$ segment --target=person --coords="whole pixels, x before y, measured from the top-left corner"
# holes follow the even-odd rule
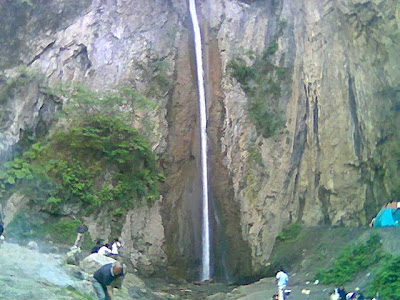
[[[341,287],[340,285],[338,289],[337,287],[337,293],[339,296],[339,298],[337,299],[342,300],[346,300],[346,292],[344,288],[345,287],[341,285]]]
[[[78,226],[76,230],[77,236],[76,240],[73,247],[71,248],[80,248],[83,242],[84,238],[84,234],[88,231],[88,227],[86,225],[84,221],[83,223]]]
[[[285,290],[288,283],[288,277],[287,273],[282,269],[284,268],[280,268],[280,270],[276,275],[276,280],[278,288],[278,299],[280,300],[284,300],[286,299]]]
[[[371,221],[369,225],[370,228],[374,227],[374,225],[376,220],[375,216]]]
[[[338,289],[335,288],[331,294],[330,296],[330,300],[339,300],[339,296],[340,297],[338,293]]]
[[[119,248],[121,248],[121,243],[120,243],[118,238],[116,238],[113,243],[111,247],[111,254],[114,255],[119,255]]]
[[[1,218],[0,219],[0,244],[2,244],[3,243],[5,239],[3,235],[4,229],[4,224]]]
[[[91,254],[95,253],[99,253],[98,252],[102,246],[101,243],[101,241],[99,240],[97,240],[96,244],[93,248],[92,247]]]
[[[111,250],[109,248],[109,244],[106,244],[101,247],[100,248],[98,251],[99,254],[104,255],[106,256],[111,255]]]
[[[359,300],[365,300],[365,298],[361,291],[360,290],[359,286],[358,288],[357,286],[355,290],[356,298],[354,299]]]
[[[1,218],[0,221],[0,236],[2,236],[4,231],[4,224]]]
[[[113,287],[121,287],[122,283],[122,279],[124,275],[124,268],[121,262],[117,261],[116,262],[103,265],[103,266],[96,271],[93,275],[92,284],[95,290],[97,296],[99,300],[112,300],[113,296]]]
[[[347,293],[346,296],[346,300],[351,300],[355,299],[356,295],[354,292],[349,292],[351,293]]]
[[[278,294],[274,294],[272,298],[272,300],[278,300],[279,298]]]

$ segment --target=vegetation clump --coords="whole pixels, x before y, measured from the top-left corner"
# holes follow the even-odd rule
[[[354,280],[356,275],[360,272],[368,269],[372,269],[373,276],[367,287],[366,293],[368,297],[374,297],[378,291],[381,300],[400,299],[400,275],[399,271],[400,265],[400,257],[385,253],[382,248],[380,236],[376,234],[372,234],[364,243],[360,243],[344,248],[338,255],[333,264],[330,268],[324,270],[320,269],[316,273],[315,279],[319,279],[322,284],[332,284],[337,286],[350,281]]]
[[[387,255],[382,261],[380,268],[376,271],[374,276],[367,289],[367,293],[373,297],[379,291],[380,299],[384,300],[400,299],[400,272],[399,274],[400,266],[400,256],[395,256]]]
[[[330,268],[323,270],[324,269],[317,270],[315,278],[324,284],[329,284],[340,285],[346,282],[353,280],[355,275],[380,261],[385,256],[381,248],[381,243],[379,235],[371,235],[365,243],[360,243],[343,248],[338,255],[333,264]]]
[[[300,234],[303,228],[303,226],[299,223],[296,222],[291,224],[285,228],[278,234],[277,239],[281,241],[288,241],[295,240]]]
[[[126,210],[146,204],[151,204],[159,197],[158,186],[163,177],[157,170],[156,158],[146,138],[129,124],[127,115],[118,110],[118,105],[126,105],[131,107],[130,114],[134,116],[137,109],[141,109],[139,104],[145,105],[147,100],[139,96],[135,91],[124,88],[117,89],[121,94],[107,94],[102,97],[87,89],[81,87],[68,94],[63,94],[59,91],[50,91],[60,96],[67,96],[70,103],[69,107],[63,111],[65,119],[69,119],[70,125],[56,129],[47,139],[36,142],[20,156],[6,163],[0,171],[0,196],[5,196],[9,193],[11,188],[16,187],[36,203],[42,206],[44,210],[53,213],[60,213],[65,204],[79,204],[83,209],[85,213],[90,213],[101,206],[108,208],[110,212],[117,212],[122,215]]]
[[[228,68],[231,72],[231,76],[239,82],[243,90],[249,98],[248,107],[249,115],[256,127],[257,132],[266,138],[274,135],[284,124],[283,114],[279,107],[279,99],[281,95],[281,85],[286,78],[286,69],[273,64],[270,59],[273,54],[277,51],[278,45],[275,41],[261,54],[256,56],[252,53],[248,53],[247,60],[241,57],[234,58],[228,65]]]

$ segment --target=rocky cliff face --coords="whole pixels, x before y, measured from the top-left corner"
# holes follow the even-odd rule
[[[359,226],[367,223],[383,203],[398,196],[399,158],[397,153],[399,90],[400,71],[396,68],[399,58],[399,21],[400,4],[393,0],[295,0],[240,1],[236,0],[198,0],[204,40],[209,117],[210,165],[210,179],[215,219],[214,226],[214,261],[220,274],[225,264],[235,277],[259,274],[267,263],[277,234],[289,223]],[[150,135],[153,147],[160,156],[160,163],[167,175],[162,200],[156,208],[133,211],[128,214],[122,235],[128,242],[128,249],[140,249],[140,255],[130,256],[135,264],[170,264],[177,273],[188,278],[199,265],[200,249],[200,191],[197,108],[191,29],[186,3],[166,0],[138,1],[90,1],[81,6],[48,1],[20,1],[17,8],[26,18],[14,24],[20,14],[11,14],[11,2],[3,3],[10,25],[2,37],[13,40],[13,51],[8,47],[1,48],[3,77],[10,77],[18,64],[39,70],[49,83],[79,81],[95,89],[105,89],[116,84],[129,85],[157,100],[158,110],[139,117],[133,123],[139,126],[142,118],[151,118],[157,124]],[[249,95],[232,75],[229,65],[233,58],[240,58],[250,67],[252,55],[260,55],[267,50],[270,65],[285,72],[282,80],[275,80],[279,74],[274,73],[268,78],[279,85],[279,91],[266,96],[274,110],[281,112],[284,123],[272,136],[264,137],[258,132],[249,112]],[[44,128],[51,126],[51,115],[63,105],[40,91],[40,84],[17,93],[3,103],[9,113],[2,115],[3,149],[15,144],[24,130],[36,130],[40,120],[46,120]],[[45,19],[41,3],[55,7]],[[161,75],[171,79],[165,86],[157,85]],[[93,220],[92,231],[96,232],[98,224]],[[160,71],[160,61],[167,67]],[[149,86],[157,92],[149,94]]]

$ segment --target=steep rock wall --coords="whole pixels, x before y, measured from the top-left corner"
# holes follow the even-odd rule
[[[384,202],[395,197],[398,192],[398,159],[392,154],[398,134],[388,129],[398,127],[397,119],[400,71],[396,68],[399,57],[399,3],[393,0],[265,0],[247,1],[225,0],[199,0],[207,68],[210,156],[210,179],[214,213],[214,261],[219,269],[227,267],[235,278],[260,274],[268,262],[277,234],[290,222],[300,222],[310,225],[320,224],[357,226],[366,224]],[[44,75],[44,83],[81,82],[94,89],[104,89],[117,84],[129,85],[145,95],[160,75],[155,62],[167,63],[166,75],[173,79],[171,85],[153,94],[159,109],[132,117],[132,124],[140,127],[144,118],[153,120],[155,125],[148,135],[167,176],[162,199],[155,207],[129,211],[122,233],[135,266],[145,265],[149,274],[155,270],[151,264],[167,265],[164,253],[178,276],[193,278],[200,264],[201,246],[199,152],[197,102],[190,19],[184,1],[129,1],[117,0],[76,2],[41,0],[30,6],[22,1],[6,1],[1,4],[5,31],[1,38],[12,42],[10,47],[0,46],[2,77],[9,78],[21,64]],[[280,82],[281,92],[275,104],[283,113],[285,124],[273,137],[265,138],[258,134],[248,111],[249,99],[237,81],[232,78],[228,65],[234,57],[246,57],[248,50],[259,54],[276,42],[278,46],[270,58],[273,64],[286,69],[286,79]],[[48,132],[56,112],[65,104],[51,97],[37,84],[30,82],[28,88],[17,92],[3,104],[1,149],[10,149],[22,136],[25,130]],[[110,232],[111,216],[104,216],[105,225],[92,216],[90,227],[94,237]],[[44,7],[53,7],[48,15]],[[223,257],[227,258],[225,263],[217,262]]]
[[[54,122],[56,113],[64,104],[65,99],[57,99],[46,93],[46,88],[61,83],[70,84],[74,82],[82,84],[94,90],[106,90],[116,85],[125,85],[136,89],[157,102],[157,109],[132,116],[132,125],[141,129],[144,119],[151,120],[153,127],[146,133],[155,152],[160,156],[167,148],[168,126],[166,119],[166,109],[173,80],[161,88],[158,83],[161,71],[165,77],[172,78],[175,67],[176,48],[174,43],[179,43],[182,30],[186,36],[188,31],[182,26],[182,13],[186,14],[181,5],[167,1],[86,1],[82,2],[45,0],[41,1],[10,1],[1,4],[3,16],[2,21],[5,25],[3,39],[11,43],[1,43],[1,60],[3,83],[12,78],[22,66],[40,76],[40,80],[35,78],[13,90],[12,96],[2,103],[2,133],[0,144],[4,154],[10,153],[25,131],[32,132],[34,136],[46,134]],[[166,263],[164,252],[164,230],[159,210],[161,205],[158,201],[154,207],[135,210],[128,212],[121,235],[124,239],[124,254],[131,259],[134,266],[148,274],[152,274]],[[113,222],[124,223],[118,216],[112,216],[104,211],[86,218],[92,238],[115,238],[117,233],[111,231]],[[5,213],[7,217],[15,213],[8,204],[4,203]],[[65,214],[75,217],[79,209],[65,211]],[[163,66],[162,72],[158,67],[162,62]],[[8,202],[13,203],[15,195]]]
[[[221,51],[221,69],[223,73],[220,89],[222,93],[216,95],[224,104],[223,128],[218,135],[224,164],[228,171],[233,184],[233,197],[221,202],[222,211],[227,223],[238,222],[230,216],[229,208],[239,202],[241,234],[251,249],[253,273],[262,271],[268,260],[276,236],[285,225],[296,221],[311,225],[322,224],[364,226],[388,199],[395,197],[396,187],[391,177],[398,175],[376,159],[377,145],[384,135],[381,124],[391,113],[396,102],[396,91],[389,99],[382,96],[382,91],[396,89],[399,73],[393,66],[398,58],[399,48],[395,41],[399,34],[398,27],[399,3],[391,1],[256,1],[249,5],[235,1],[203,1],[203,16]],[[282,89],[279,104],[283,108],[286,124],[276,135],[267,139],[257,135],[248,114],[246,97],[240,90],[239,85],[230,75],[227,66],[232,58],[251,50],[258,53],[268,48],[273,38],[277,38],[278,49],[273,56],[276,64],[290,71],[290,80]],[[257,162],[250,160],[256,149],[259,158]],[[395,163],[398,159],[385,157]],[[397,135],[391,135],[391,140],[396,139]],[[283,22],[284,28],[278,29]]]

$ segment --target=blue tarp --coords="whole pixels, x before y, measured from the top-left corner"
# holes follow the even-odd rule
[[[375,220],[374,227],[387,227],[391,226],[400,227],[400,216],[399,209],[388,208],[384,208],[378,213]]]

